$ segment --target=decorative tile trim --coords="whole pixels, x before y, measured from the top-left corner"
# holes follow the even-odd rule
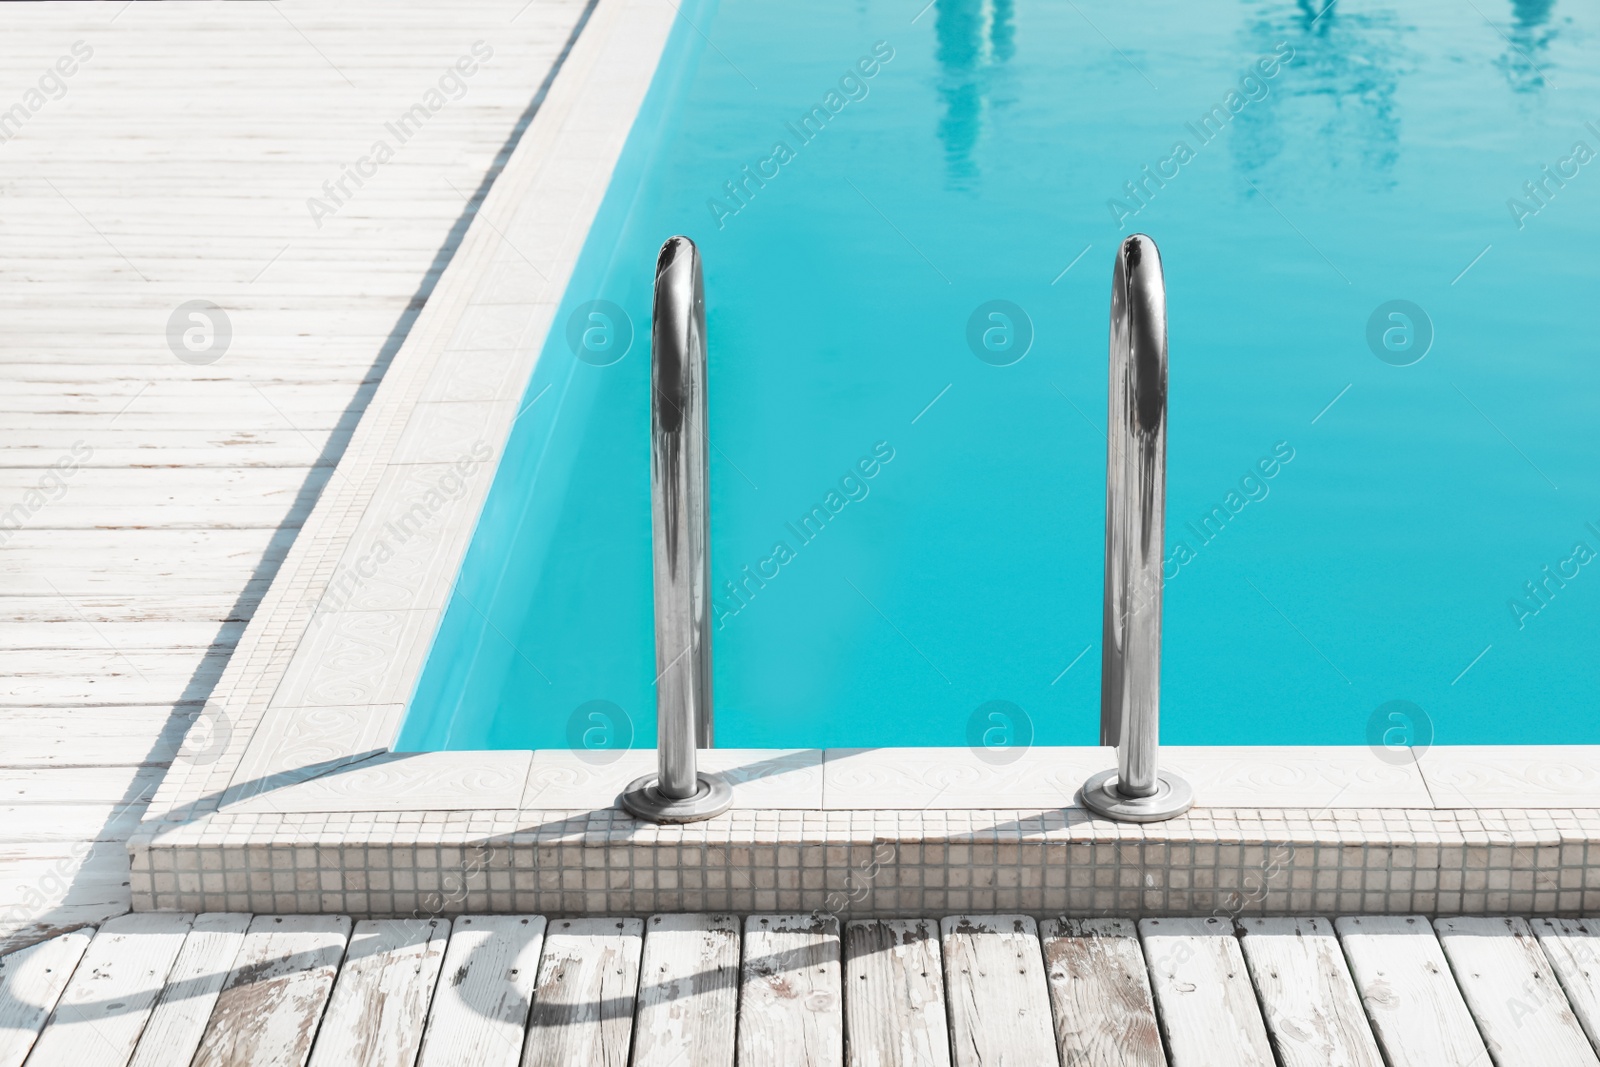
[[[1547,746],[1440,746],[1428,751],[1421,762],[1430,791],[1439,807],[1503,808],[1600,807],[1600,746],[1551,745]]]
[[[1083,782],[1094,773],[1116,766],[1115,749],[1086,747],[983,750],[924,748],[827,751],[825,806],[834,809],[920,809],[932,806],[981,808],[1072,805]],[[1375,758],[1368,749],[1357,747],[1166,747],[1161,750],[1161,766],[1187,777],[1202,805],[1227,808],[1268,807],[1434,807],[1419,766],[1408,757],[1399,765]]]
[[[1427,808],[1435,806],[1423,772],[1409,751],[1385,752],[1382,760],[1367,748],[1331,748],[1316,746],[1208,747],[1164,746],[1160,756],[1162,765],[1186,777],[1209,806],[1240,808],[1256,806],[1278,807],[1286,796],[1307,807]]]
[[[442,608],[318,612],[312,619],[274,695],[271,708],[309,716],[317,708],[357,705],[375,705],[405,702],[415,681],[404,669],[415,659],[417,667],[442,613]]]
[[[344,765],[311,778],[263,791],[226,807],[228,812],[327,812],[331,810],[390,811],[420,811],[516,809],[523,794],[533,753],[507,751],[478,753],[470,760],[461,760],[456,753],[435,752],[402,754],[387,752]]]
[[[403,703],[379,705],[353,705],[295,709],[295,714],[274,716],[266,721],[256,733],[233,781],[231,796],[241,799],[323,774],[344,765],[385,752],[405,712]]]
[[[643,825],[611,807],[617,790],[651,766],[653,752],[627,752],[602,765],[573,752],[395,753],[389,751],[545,336],[676,15],[670,0],[601,0],[392,364],[200,717],[216,742],[174,763],[130,848],[136,908],[394,915],[470,911],[622,914],[682,910],[791,911],[816,908],[859,915],[1008,911],[1122,915],[1348,912],[1576,914],[1600,909],[1600,747],[1435,748],[1416,760],[1353,749],[1166,748],[1162,759],[1195,783],[1200,805],[1182,819],[1143,827],[1101,822],[1075,806],[1077,784],[1115,761],[1106,748],[706,751],[703,764],[734,780],[736,808],[714,821],[682,827]]]
[[[628,782],[657,770],[657,755],[654,749],[605,752],[543,750],[532,753],[532,767],[520,805],[522,811],[575,810],[612,807]],[[699,770],[723,774],[733,787],[736,808],[772,810],[813,810],[823,808],[823,753],[819,750],[760,750],[712,749],[699,752]]]
[[[223,815],[135,850],[132,880],[135,908],[409,915],[520,911],[553,914],[636,914],[690,910],[792,911],[818,909],[853,916],[938,914],[966,908],[1077,915],[1249,915],[1294,913],[1580,914],[1600,908],[1600,811],[1493,813],[1355,809],[1207,812],[1148,827],[1108,824],[1073,809],[1004,811],[848,812],[737,810],[712,822],[676,827],[643,824],[610,810],[527,814],[473,812]]]

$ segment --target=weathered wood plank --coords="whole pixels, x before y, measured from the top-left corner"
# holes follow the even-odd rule
[[[166,765],[181,747],[185,733],[198,712],[198,708],[160,705],[137,705],[120,707],[0,708],[0,734],[6,741],[0,752],[0,768],[52,768],[88,766]],[[11,831],[39,829],[11,822],[0,813],[0,840],[8,840]],[[55,823],[58,806],[52,803],[50,823]],[[1,813],[11,806],[0,806]]]
[[[91,766],[59,768],[0,768],[0,804],[33,806],[37,817],[47,814],[50,805],[67,803],[110,804],[126,803],[133,798],[153,795],[162,777],[161,768],[132,766]]]
[[[1579,1022],[1593,1045],[1600,1049],[1600,925],[1590,920],[1578,919],[1543,918],[1532,920],[1531,926]]]
[[[89,350],[71,358],[58,350],[48,357],[37,353],[34,359],[12,359],[5,364],[8,387],[18,397],[47,397],[70,393],[121,397],[125,402],[152,388],[185,388],[205,384],[191,365],[172,359],[169,353]],[[308,355],[281,347],[283,339],[275,347],[265,338],[250,346],[254,358],[230,362],[218,375],[222,380],[259,385],[271,395],[270,389],[298,387],[343,389],[376,382],[382,376],[351,373],[358,366],[365,371],[372,362],[371,354],[339,356],[336,352]],[[265,249],[265,259],[282,246],[281,242]],[[347,251],[350,241],[341,239],[340,246]]]
[[[1362,916],[1336,918],[1335,927],[1374,1032],[1390,1067],[1481,1067],[1491,1061],[1429,921],[1421,916]]]
[[[1244,1067],[1274,1067],[1275,1062],[1264,1023],[1231,922],[1221,918],[1150,918],[1139,922],[1161,1028],[1173,1067],[1218,1063],[1219,1050],[1228,1050],[1228,1063]]]
[[[83,567],[72,571],[58,571],[47,584],[38,572],[15,574],[0,582],[9,586],[8,593],[38,598],[46,597],[135,599],[147,596],[157,599],[174,595],[202,595],[215,592],[219,588],[233,588],[242,598],[258,603],[280,559],[276,548],[244,566],[238,561],[232,564],[199,565],[195,570],[183,573],[174,567],[163,570],[120,566],[111,561],[86,557]],[[103,703],[155,703],[163,700],[137,701],[114,695]],[[256,531],[208,530],[201,533],[250,533]],[[284,530],[279,536],[292,539],[297,530]],[[164,700],[174,699],[173,694],[164,694]]]
[[[94,925],[131,909],[127,853],[121,842],[52,841],[8,851],[8,857],[0,867],[0,900],[9,904],[0,914],[0,953],[6,953],[78,926]],[[23,812],[23,818],[38,822],[37,813]]]
[[[171,1064],[189,1064],[198,1048],[214,1006],[242,948],[251,917],[241,913],[205,913],[196,918],[171,969],[166,984],[147,1021],[130,1062],[130,1067],[166,1067]]]
[[[539,959],[547,921],[542,916],[466,916],[455,921],[428,1019],[416,1067],[514,1067],[519,1061],[531,999],[536,985]]]
[[[944,996],[943,971],[937,923],[928,919],[855,921],[848,923],[844,931],[846,1052],[848,1067],[949,1067],[950,1043]]]
[[[1056,1038],[1063,1065],[1076,1067],[1166,1067],[1148,974],[1135,922],[1125,919],[1061,919],[1046,924],[1043,949],[1054,1015]]]
[[[977,1067],[994,1064],[1054,1064],[1058,1060],[1042,952],[1035,920],[1022,915],[962,916],[945,917],[940,924],[953,1059],[957,1067]]]
[[[1526,921],[1520,918],[1468,917],[1435,920],[1435,929],[1461,992],[1477,1023],[1497,1067],[1548,1067],[1551,1063],[1570,1067],[1600,1067],[1600,1062],[1573,1013],[1548,960]]]
[[[734,1063],[740,941],[739,919],[727,914],[652,915],[645,924],[637,1013],[634,1024],[632,1067],[671,1067],[676,1064],[727,1065]]]
[[[0,706],[59,706],[71,704],[158,704],[186,695],[193,696],[195,686],[208,693],[225,666],[231,650],[214,648],[122,651],[101,646],[97,648],[54,650],[0,651],[0,672],[5,672],[0,685]]]
[[[155,436],[171,432],[192,433],[199,432],[294,436],[296,432],[329,432],[354,419],[344,407],[316,410],[296,409],[292,424],[286,423],[284,417],[257,397],[251,406],[252,395],[240,394],[235,403],[221,403],[219,397],[212,397],[211,411],[153,412],[140,410],[136,402],[127,411],[85,412],[56,412],[47,416],[53,431],[84,435],[90,442],[100,432],[122,433],[140,431]]]
[[[99,383],[77,388],[54,382],[47,388],[12,380],[0,400],[0,411],[30,416],[84,415],[189,414],[208,406],[216,414],[222,387],[241,402],[252,401],[257,409],[344,410],[365,383],[342,381],[332,385],[258,383],[238,380],[202,381],[191,378],[186,381],[146,382],[122,389],[102,387]],[[178,487],[190,492],[225,486],[234,491],[223,494],[213,493],[198,500],[225,505],[235,498],[266,496],[277,479],[264,479],[259,485],[241,486],[239,471],[198,471],[144,472],[136,483],[158,492],[142,496],[116,484],[112,472],[77,468],[66,477],[76,494],[87,494],[128,504],[146,503],[153,494],[159,501],[163,487]],[[0,498],[32,488],[38,483],[38,476],[0,468]]]
[[[816,915],[749,916],[745,921],[739,1020],[737,1031],[737,1063],[748,1066],[793,1064],[820,1067],[843,1067],[843,996],[841,986],[839,925],[835,917]]]
[[[69,854],[69,849],[92,850],[101,843],[119,843],[125,840],[137,826],[148,801],[134,803],[50,804],[47,808],[49,819],[39,819],[40,809],[33,805],[0,805],[0,851],[9,861],[27,854],[27,849],[12,850],[11,845],[60,845],[51,854]],[[10,887],[0,874],[0,899],[15,899],[4,891]],[[86,718],[85,729],[92,729],[93,719]],[[126,867],[126,855],[124,851],[122,864]],[[0,941],[0,952],[7,951]]]
[[[92,939],[93,928],[67,933],[0,957],[0,1067],[19,1067],[24,1062]]]
[[[29,1058],[29,1067],[125,1067],[194,921],[192,914],[126,914],[103,923],[78,965]]]
[[[350,933],[350,919],[340,916],[290,916],[257,916],[252,922],[231,972],[220,993],[190,1067],[302,1067],[307,1061],[315,1034]]]
[[[155,574],[178,569],[245,561],[253,563],[274,550],[280,560],[294,536],[280,536],[269,530],[36,530],[26,526],[11,533],[0,556],[0,574],[20,577],[42,565],[58,564],[64,559],[79,557],[77,563]],[[47,504],[36,513],[39,518],[49,514]],[[20,588],[8,588],[7,593],[19,593]]]
[[[355,1063],[370,1067],[410,1067],[415,1061],[449,938],[450,922],[442,918],[419,919],[367,920],[357,923],[323,1017],[310,1060],[311,1067],[345,1067]]]
[[[1327,919],[1313,918],[1251,918],[1240,922],[1245,935],[1241,945],[1280,1067],[1385,1067],[1331,923]]]
[[[350,430],[308,429],[298,434],[290,427],[268,432],[180,429],[168,429],[157,435],[123,428],[120,423],[106,430],[40,430],[29,433],[0,426],[0,449],[11,466],[51,467],[77,443],[87,443],[93,450],[93,464],[102,467],[203,467],[224,468],[332,466],[349,443]]]
[[[33,596],[9,588],[0,593],[0,616],[13,623],[89,621],[97,624],[106,622],[133,623],[147,620],[162,623],[177,621],[212,620],[217,622],[245,620],[259,598],[241,600],[242,588],[231,592],[216,589],[198,595],[166,594],[135,595],[121,594],[91,594],[69,599],[57,592],[47,591]]]
[[[135,530],[159,527],[172,530],[202,530],[300,529],[309,510],[305,507],[289,508],[270,504],[248,505],[195,505],[187,504],[110,507],[82,498],[75,498],[68,502],[57,503],[31,517],[26,525],[32,530]],[[7,640],[6,647],[62,647],[39,642],[25,644]],[[264,467],[257,469],[276,471],[307,469],[328,473],[331,467],[305,468]],[[132,644],[124,647],[164,647],[160,645]]]
[[[574,1063],[598,1067],[624,1067],[627,1061],[637,997],[644,924],[639,918],[586,918],[554,921],[548,925],[521,1062],[522,1067],[565,1067]]]

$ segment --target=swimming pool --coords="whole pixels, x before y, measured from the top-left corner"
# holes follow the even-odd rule
[[[1119,239],[1137,229],[1156,236],[1165,262],[1172,343],[1162,739],[1179,744],[1363,744],[1396,729],[1417,742],[1595,742],[1600,609],[1600,464],[1592,414],[1600,385],[1583,295],[1594,291],[1600,84],[1581,56],[1600,28],[1596,12],[1552,4],[1379,6],[980,3],[779,5],[763,0],[685,5],[541,356],[396,749],[540,748],[653,743],[647,336],[654,250],[669,233],[694,236],[704,256],[711,359],[712,569],[720,606],[714,658],[720,746],[969,745],[1000,714],[1037,744],[1093,744],[1097,731],[1104,481],[1105,342],[1110,263]]]

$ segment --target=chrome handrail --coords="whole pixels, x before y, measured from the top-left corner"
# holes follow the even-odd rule
[[[1193,805],[1193,790],[1180,776],[1158,772],[1160,672],[1165,494],[1168,355],[1165,291],[1160,256],[1153,239],[1137,233],[1122,242],[1114,267],[1110,322],[1107,481],[1101,711],[1101,745],[1116,746],[1118,767],[1093,776],[1083,787],[1083,802],[1094,812],[1119,821],[1150,822],[1176,817]]]
[[[636,816],[658,822],[688,822],[710,818],[728,809],[733,797],[725,780],[697,769],[697,747],[711,747],[713,739],[710,606],[708,455],[706,395],[707,359],[702,270],[697,248],[689,238],[675,235],[664,243],[657,259],[651,329],[652,453],[651,461],[658,772],[630,783],[622,798],[623,807]]]

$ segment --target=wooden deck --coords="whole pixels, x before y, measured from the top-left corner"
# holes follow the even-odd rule
[[[1556,919],[1379,917],[1250,919],[1060,919],[992,915],[840,923],[831,917],[698,915],[547,920],[540,916],[421,917],[353,922],[344,916],[126,915],[0,958],[0,1067],[117,1067],[133,1064],[479,1067],[849,1065],[857,1067],[904,1065],[1260,1065],[1264,1067],[1594,1067],[1600,1031],[1600,925]]]
[[[127,839],[205,700],[384,372],[455,247],[585,8],[583,0],[283,0],[273,3],[7,4],[0,8],[0,112],[26,104],[0,132],[0,681],[0,950],[129,909]],[[476,72],[371,175],[333,206],[324,187],[362,158],[463,56]],[[173,312],[193,299],[221,306],[233,334],[226,348],[180,353],[168,339]],[[63,90],[38,91],[44,72],[69,68]],[[338,209],[313,218],[311,199]]]

